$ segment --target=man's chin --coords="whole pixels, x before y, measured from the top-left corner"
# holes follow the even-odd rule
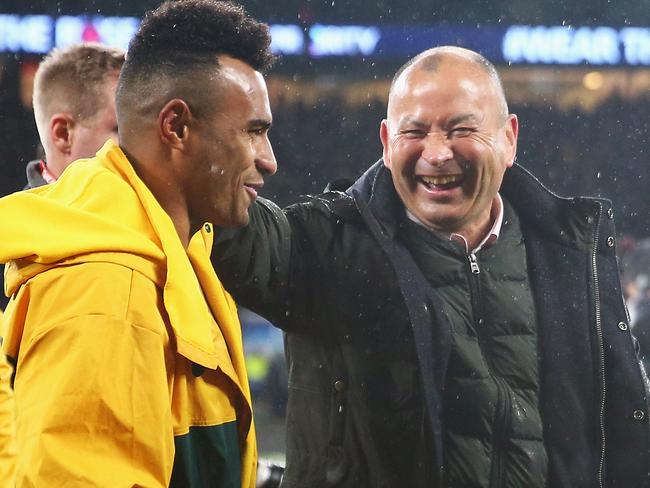
[[[232,216],[226,219],[213,219],[213,222],[215,222],[214,226],[218,228],[226,228],[235,229],[245,227],[248,225],[250,219],[247,211],[246,213],[236,216]]]
[[[247,211],[246,213],[240,216],[234,221],[232,226],[231,227],[235,228],[239,228],[246,227],[249,223],[250,219]]]
[[[458,228],[460,219],[455,215],[439,212],[427,212],[425,211],[415,215],[426,227],[439,232],[448,233],[452,233]]]

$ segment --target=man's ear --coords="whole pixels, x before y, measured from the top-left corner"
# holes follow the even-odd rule
[[[389,169],[391,168],[390,153],[390,146],[389,135],[388,122],[385,118],[381,123],[380,128],[380,138],[383,148],[383,158],[384,166]]]
[[[505,134],[508,152],[507,157],[507,167],[511,167],[513,165],[516,158],[517,145],[518,133],[518,119],[516,115],[510,114],[506,122],[505,130]]]
[[[50,140],[52,147],[62,154],[68,156],[71,154],[72,143],[74,134],[74,119],[69,114],[61,113],[57,113],[50,118],[49,133]]]
[[[192,115],[189,107],[187,103],[180,99],[172,99],[166,103],[159,113],[157,124],[160,139],[162,143],[173,148],[182,149],[188,140],[190,123],[192,119]]]

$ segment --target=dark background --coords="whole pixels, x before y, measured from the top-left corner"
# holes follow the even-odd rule
[[[492,0],[459,2],[451,1],[412,0],[408,1],[394,0],[247,0],[241,2],[251,14],[272,22],[293,22],[301,18],[306,21],[335,22],[439,22],[560,24],[564,22],[572,24],[593,25],[598,24],[615,25],[650,25],[650,3],[646,0],[516,0]],[[106,15],[140,15],[147,9],[155,8],[160,2],[156,0],[59,0],[3,0],[0,9],[6,12],[25,13],[45,13],[53,15],[70,13],[97,12]]]
[[[264,194],[283,204],[291,203],[302,195],[320,191],[330,179],[342,177],[354,178],[381,155],[377,128],[385,112],[385,95],[388,80],[404,60],[379,61],[360,58],[328,59],[286,58],[279,62],[268,77],[275,119],[272,138],[280,168],[276,177],[270,179]],[[650,95],[614,90],[588,106],[578,103],[561,103],[555,98],[536,95],[531,87],[524,89],[509,82],[509,66],[500,66],[508,95],[517,95],[510,109],[519,115],[521,127],[518,161],[533,171],[552,189],[561,194],[592,194],[613,199],[618,212],[619,231],[638,237],[650,235],[650,199],[646,198],[648,178],[648,127]],[[299,24],[306,28],[315,23],[361,24],[498,25],[522,24],[543,25],[606,25],[614,27],[650,25],[650,0],[582,1],[539,0],[462,2],[413,0],[406,2],[399,0],[285,0],[279,1],[250,0],[242,2],[251,14],[269,22]],[[38,155],[38,139],[28,98],[25,94],[25,72],[33,71],[40,58],[32,55],[0,54],[0,194],[23,188],[25,163]],[[0,13],[86,14],[142,16],[145,11],[159,4],[157,0],[110,1],[106,0],[1,0]],[[528,78],[556,76],[564,67],[551,72],[528,67]],[[628,81],[641,72],[650,77],[648,68],[629,68],[626,73],[616,75]],[[352,98],[346,91],[352,82],[361,87]],[[562,91],[565,86],[557,82],[549,90]],[[586,67],[574,75],[579,78],[590,69]],[[366,99],[359,93],[366,84]]]

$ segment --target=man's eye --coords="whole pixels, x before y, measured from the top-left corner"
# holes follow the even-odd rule
[[[404,130],[400,131],[400,134],[405,136],[408,137],[422,137],[426,136],[426,132],[422,130],[416,129],[406,129],[408,130]]]
[[[266,127],[257,127],[255,128],[250,128],[248,132],[253,135],[261,136],[266,134],[270,128]]]
[[[467,136],[474,132],[474,128],[462,127],[457,127],[459,128],[455,128],[450,131],[450,135],[454,136],[461,137]]]

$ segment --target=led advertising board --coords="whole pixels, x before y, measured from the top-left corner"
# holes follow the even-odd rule
[[[571,26],[483,25],[447,24],[435,25],[415,24],[393,25],[331,25],[315,24],[307,28],[292,24],[271,24],[272,51],[286,57],[299,56],[314,58],[358,57],[402,61],[432,46],[449,44],[463,46],[480,52],[496,64],[537,65],[650,66],[650,28],[646,27]],[[138,17],[62,16],[0,14],[0,52],[44,54],[52,49],[83,41],[96,41],[125,49],[140,23]]]

